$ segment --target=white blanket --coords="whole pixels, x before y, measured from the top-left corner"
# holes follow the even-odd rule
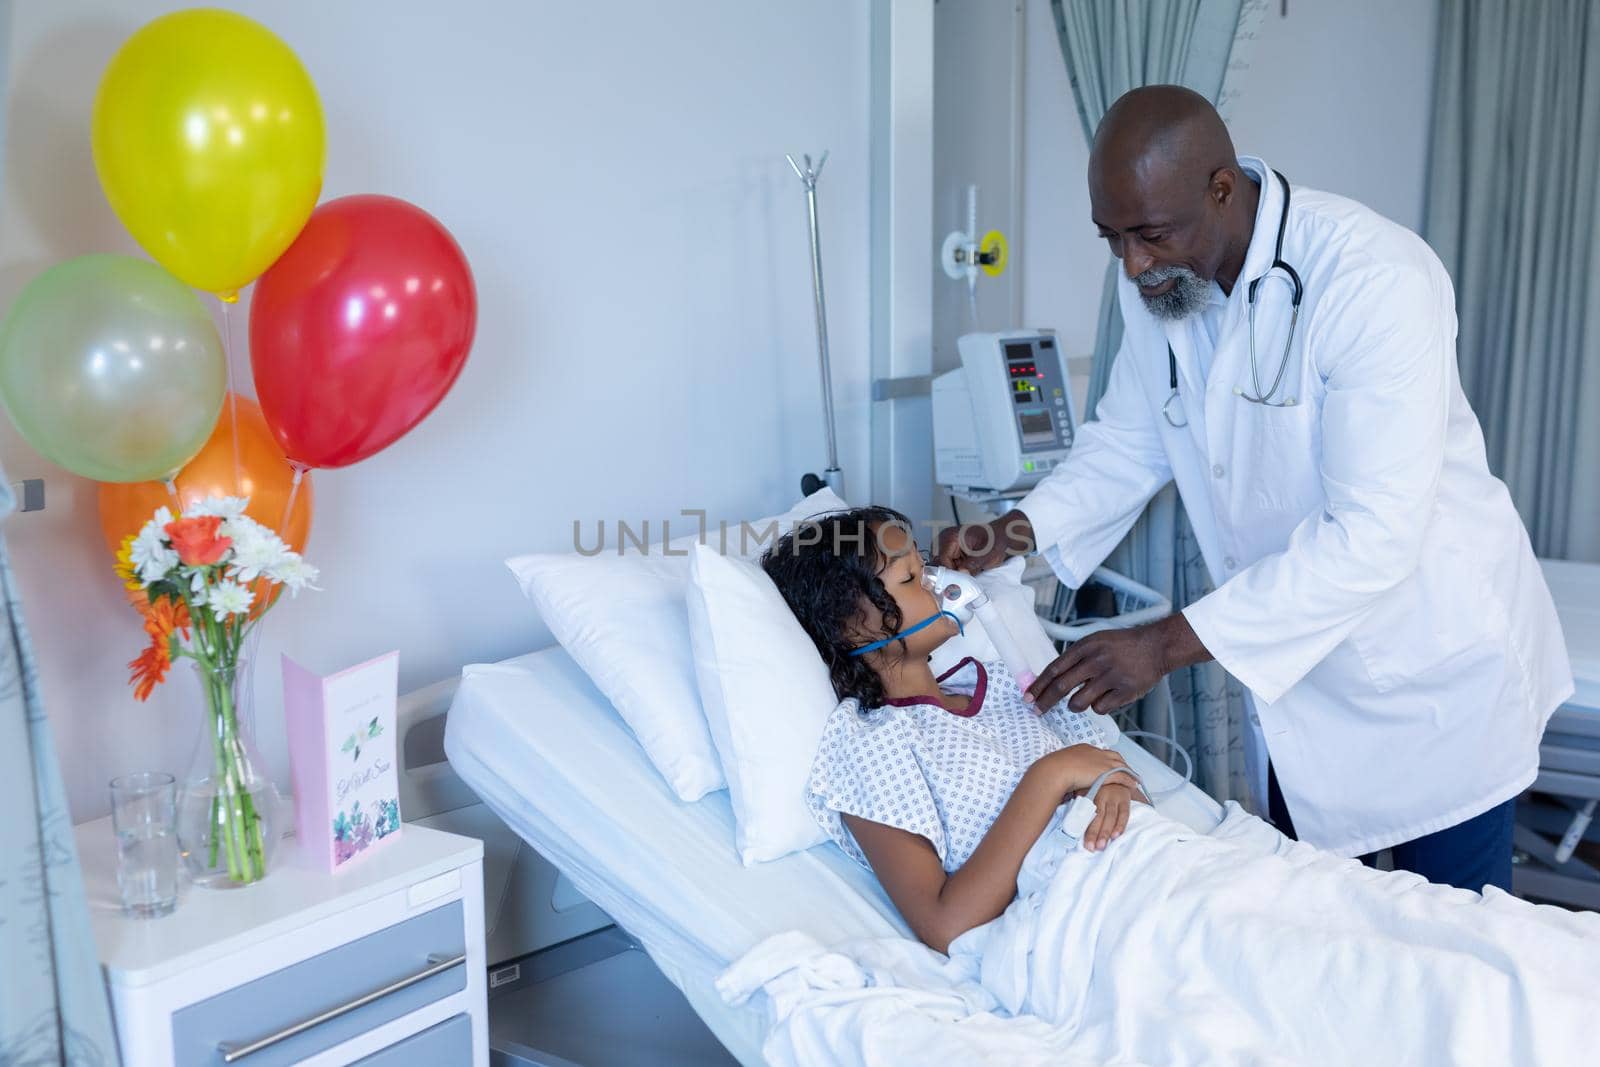
[[[1100,854],[1078,851],[1058,830],[1060,814],[1030,852],[1019,878],[1019,896],[1002,916],[956,940],[949,959],[905,938],[859,942],[828,948],[799,932],[769,938],[733,965],[717,983],[729,1002],[765,995],[772,1025],[764,1051],[771,1064],[1228,1064],[1592,1064],[1600,1061],[1600,916],[1529,904],[1492,888],[1483,895],[1429,884],[1413,874],[1380,872],[1285,839],[1231,803],[1222,825],[1205,836],[1137,805],[1126,834]]]

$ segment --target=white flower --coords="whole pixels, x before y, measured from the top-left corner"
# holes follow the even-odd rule
[[[164,527],[173,521],[171,511],[165,506],[159,508],[140,531],[131,547],[131,561],[141,581],[148,586],[164,578],[179,561],[178,553],[168,545]]]
[[[206,595],[205,604],[210,607],[216,619],[220,622],[226,622],[229,615],[244,614],[248,612],[254,598],[253,592],[247,587],[236,582],[223,580],[210,588]]]
[[[314,584],[319,576],[319,570],[308,563],[296,553],[288,552],[285,558],[266,575],[272,580],[283,584],[291,591],[291,597],[303,589],[316,590],[320,588]]]
[[[242,582],[252,581],[264,573],[270,574],[287,556],[292,555],[287,546],[274,532],[246,516],[240,515],[224,522],[219,532],[232,540],[231,575]]]
[[[247,515],[242,514],[227,516],[219,531],[223,536],[244,537],[260,536],[275,537],[274,531]]]
[[[185,517],[218,516],[228,520],[236,519],[242,515],[248,504],[248,498],[215,496],[199,501],[184,512]]]

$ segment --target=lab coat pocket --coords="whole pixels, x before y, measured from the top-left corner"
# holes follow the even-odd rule
[[[1350,637],[1378,692],[1387,692],[1448,670],[1451,674],[1470,668],[1470,661],[1495,651],[1489,615],[1492,610],[1483,578],[1469,568],[1450,566],[1448,557],[1438,554],[1381,598]]]
[[[1320,447],[1320,424],[1315,403],[1278,407],[1250,403],[1241,398],[1234,398],[1238,409],[1236,416],[1244,433],[1257,474],[1254,480],[1253,503],[1263,511],[1286,511],[1302,516],[1320,505],[1320,487],[1314,471],[1307,468],[1306,457],[1317,455]]]

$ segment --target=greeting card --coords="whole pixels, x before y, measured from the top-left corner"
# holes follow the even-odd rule
[[[329,676],[317,676],[284,655],[282,662],[286,721],[296,806],[296,831],[304,854],[331,871],[368,852],[400,829],[396,732],[398,652],[392,652]]]

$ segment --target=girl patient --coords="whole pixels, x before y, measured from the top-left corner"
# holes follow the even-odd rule
[[[826,723],[807,787],[810,810],[846,853],[871,868],[914,933],[1009,1014],[1034,1016],[1067,1035],[1084,1062],[1368,1064],[1373,1063],[1593,1063],[1593,991],[1600,986],[1600,917],[1520,901],[1491,887],[1485,894],[1431,884],[1407,872],[1385,872],[1285,839],[1232,804],[1209,834],[1143,808],[1136,778],[1103,742],[1093,716],[1027,705],[1003,663],[966,661],[935,678],[928,655],[958,628],[919,580],[924,569],[902,515],[869,507],[817,519],[775,544],[762,563],[822,655],[841,701]],[[880,945],[858,960],[877,998],[901,981],[893,968],[872,970],[898,955]],[[1076,838],[1048,831],[1062,802],[1100,782],[1097,794],[1061,816],[1064,829],[1086,812],[1092,820]],[[841,1003],[842,991],[826,983],[823,1003]],[[905,1025],[911,1015],[888,1013],[889,1026]]]
[[[853,859],[870,866],[917,937],[941,952],[961,933],[1001,915],[1015,895],[1021,863],[1060,803],[1126,762],[1106,745],[1091,716],[1068,711],[1064,702],[1042,715],[1025,698],[1003,663],[966,660],[936,679],[929,654],[957,633],[957,624],[922,583],[923,565],[905,516],[886,508],[869,507],[823,517],[776,542],[762,563],[826,662],[841,703],[827,722],[809,782],[807,802],[827,832]],[[1105,780],[1095,796],[1096,814],[1082,837],[1083,847],[1096,852],[1124,832],[1131,804],[1144,800],[1131,773]]]

